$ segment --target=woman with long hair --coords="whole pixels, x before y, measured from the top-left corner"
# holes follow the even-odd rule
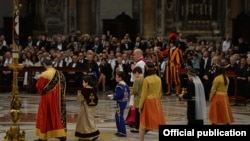
[[[143,80],[141,96],[139,104],[140,118],[140,141],[144,141],[144,136],[147,131],[152,130],[157,130],[160,124],[165,124],[165,120],[163,112],[161,100],[162,94],[161,90],[162,90],[161,80],[159,76],[156,73],[155,66],[153,62],[146,62],[145,69],[144,80]]]
[[[221,63],[217,63],[216,65],[215,78],[214,78],[210,92],[209,100],[210,102],[209,116],[208,118],[211,123],[216,125],[223,124],[225,125],[234,122],[234,118],[232,113],[227,92],[229,84],[229,78],[226,76],[225,71],[225,65]]]

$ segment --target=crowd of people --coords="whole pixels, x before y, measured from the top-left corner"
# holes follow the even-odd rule
[[[209,119],[212,124],[231,124],[234,120],[230,108],[224,109],[219,109],[216,103],[221,102],[224,97],[228,101],[220,104],[229,106],[228,96],[232,96],[236,94],[245,98],[246,104],[250,98],[249,92],[247,93],[250,88],[250,50],[248,42],[240,37],[237,44],[233,44],[229,37],[214,41],[204,40],[194,42],[183,38],[181,33],[171,33],[168,37],[144,38],[137,36],[136,39],[131,39],[130,35],[126,34],[120,39],[111,35],[91,36],[88,34],[79,35],[73,32],[70,36],[61,35],[57,35],[50,37],[41,34],[36,40],[31,36],[27,37],[26,43],[19,46],[20,58],[19,62],[26,66],[42,66],[46,58],[51,58],[51,67],[56,68],[60,67],[77,68],[83,68],[88,71],[78,72],[71,71],[63,73],[65,77],[65,81],[69,86],[69,80],[73,79],[75,84],[73,86],[83,87],[83,78],[90,75],[93,80],[90,87],[96,87],[98,91],[106,92],[111,89],[115,94],[110,98],[117,101],[116,122],[118,132],[115,134],[120,137],[126,137],[126,132],[123,113],[129,99],[130,94],[136,97],[134,103],[136,110],[136,125],[131,132],[136,133],[140,132],[140,137],[142,141],[146,131],[155,129],[160,124],[165,124],[165,120],[163,116],[160,99],[162,95],[170,95],[174,93],[181,98],[186,98],[190,100],[188,104],[188,124],[202,124],[206,116],[204,113],[204,107],[205,101],[210,101],[211,105],[209,113]],[[0,62],[1,66],[6,66],[12,62],[11,44],[6,43],[3,35],[0,36]],[[153,104],[157,110],[156,121],[150,117]],[[5,71],[0,76],[6,78],[11,77],[11,71]],[[92,122],[93,132],[96,133],[94,138],[99,135],[99,131]],[[191,100],[201,92],[205,95],[199,96],[200,102]],[[188,88],[188,95],[181,94],[181,88]],[[226,72],[234,73],[236,79],[232,79],[228,77]],[[126,91],[126,96],[123,91],[129,87],[136,88],[136,91]],[[193,70],[188,72],[188,75],[179,74],[180,70]],[[230,120],[222,118],[224,112],[227,112]],[[83,135],[76,130],[76,135],[81,137]],[[11,83],[5,81],[0,85],[7,85]],[[29,85],[27,81],[23,81],[23,85]],[[84,79],[84,88],[86,83],[91,83]],[[85,96],[80,96],[81,102]],[[236,82],[237,80],[237,87],[233,87]],[[198,104],[200,109],[196,110]],[[78,95],[85,92],[78,92]],[[45,92],[40,90],[40,94]],[[78,131],[82,130],[80,126]],[[82,107],[86,107],[86,103]],[[41,76],[45,75],[43,72]]]
[[[180,69],[187,68],[185,69],[193,68],[198,70],[202,81],[205,85],[206,98],[208,101],[208,95],[213,77],[213,67],[217,60],[223,60],[228,66],[228,70],[237,72],[237,78],[239,89],[237,89],[241,95],[249,99],[249,95],[245,93],[249,85],[247,78],[249,75],[249,44],[243,38],[239,38],[238,44],[233,44],[231,39],[228,37],[224,39],[213,41],[203,40],[195,42],[184,39],[183,38],[181,33],[176,35],[175,39],[170,39],[162,37],[150,38],[143,38],[137,35],[136,39],[131,39],[129,34],[125,34],[123,38],[120,39],[111,35],[91,36],[87,34],[80,35],[75,33],[68,35],[54,35],[52,38],[45,35],[40,35],[36,38],[31,36],[27,37],[27,41],[20,45],[19,63],[21,63],[25,66],[41,66],[41,61],[46,57],[50,57],[53,61],[53,67],[60,67],[77,68],[81,67],[88,68],[88,71],[97,79],[96,83],[101,91],[114,90],[116,83],[114,78],[116,70],[120,70],[125,72],[126,78],[125,82],[132,87],[133,77],[132,69],[138,53],[133,54],[133,50],[137,48],[142,51],[141,55],[147,60],[153,61],[156,65],[157,73],[162,79],[164,93],[168,95],[175,89],[177,94],[180,94],[180,89],[185,86],[185,82],[178,76],[177,70]],[[12,62],[12,55],[11,51],[12,47],[11,43],[8,44],[5,40],[4,35],[0,35],[0,66],[6,66]],[[72,85],[81,87],[81,77],[85,74],[73,71],[71,72],[66,72],[65,74],[67,81],[74,80],[76,84]],[[5,71],[0,75],[10,81],[12,76],[10,71]],[[29,85],[27,79],[27,74],[23,74],[24,78],[23,85]],[[178,51],[173,52],[168,48],[172,48],[170,42],[173,42],[172,46],[177,47]],[[1,85],[9,85],[11,82],[6,81],[1,83]],[[234,94],[234,90],[230,88],[230,94]],[[161,54],[157,53],[159,50]]]

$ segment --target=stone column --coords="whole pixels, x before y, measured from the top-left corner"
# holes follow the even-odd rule
[[[163,0],[162,1],[162,6],[161,13],[162,11],[161,20],[161,36],[164,36],[166,34],[165,31],[165,15],[166,11],[165,6],[166,3],[165,2],[167,1]]]
[[[69,26],[69,33],[74,30],[76,30],[76,24],[77,26],[76,20],[77,22],[76,15],[76,11],[77,7],[76,9],[77,4],[76,6],[76,0],[69,0],[68,6],[69,10],[69,14],[68,12],[69,16],[68,20]]]
[[[228,21],[226,27],[226,34],[230,36],[231,37],[233,37],[233,24],[232,26],[233,21],[232,20],[236,18],[237,18],[238,15],[242,12],[243,12],[244,8],[244,0],[229,0],[227,1],[231,3],[228,3],[229,8],[227,9],[230,9],[230,12],[227,11],[228,13],[227,12],[228,16]]]
[[[149,37],[154,37],[155,35],[155,25],[156,21],[155,23],[156,17],[156,1],[154,0],[143,0],[143,4],[142,11],[143,9],[142,15],[143,13],[142,17],[143,23],[142,21],[143,29],[143,36],[146,37],[151,36]]]
[[[87,33],[87,34],[91,33],[91,0],[77,0],[77,29],[81,31],[82,34]]]
[[[21,6],[20,11],[21,9],[20,16],[22,17],[26,17],[28,13],[27,10],[28,12],[28,8],[27,1],[25,0],[26,1],[21,1],[20,5],[21,3]]]
[[[231,14],[231,19],[235,19],[237,16],[238,15],[242,12],[244,11],[244,0],[231,0],[231,8],[230,6]]]

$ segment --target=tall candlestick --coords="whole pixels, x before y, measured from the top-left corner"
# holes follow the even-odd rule
[[[203,11],[202,10],[202,3],[200,6],[200,13],[202,16]]]
[[[19,125],[18,126],[18,122],[20,119],[21,110],[20,112],[21,104],[21,103],[19,95],[18,80],[18,71],[22,70],[24,66],[21,64],[19,64],[19,23],[20,9],[18,9],[22,6],[19,2],[19,0],[13,0],[13,26],[12,39],[13,43],[12,54],[13,57],[12,62],[13,63],[8,65],[8,68],[13,70],[12,90],[11,93],[10,100],[11,98],[10,107],[11,108],[10,113],[12,122],[13,122],[9,130],[6,130],[6,136],[5,136],[3,141],[26,141],[25,138],[25,131],[21,131]]]
[[[18,51],[19,41],[19,18],[20,12],[18,8],[20,6],[18,5],[15,6],[14,17],[14,22],[13,20],[14,24],[13,22],[14,28],[14,30],[13,35],[14,33],[13,38],[14,38],[13,41],[14,41],[13,44],[14,42],[13,46],[14,48],[13,49]]]
[[[207,5],[205,5],[205,16],[207,13]]]
[[[210,3],[210,16],[212,16],[212,5]]]
[[[191,8],[192,14],[194,14],[194,5],[192,3]]]
[[[184,7],[182,5],[181,10],[182,16],[184,16]]]

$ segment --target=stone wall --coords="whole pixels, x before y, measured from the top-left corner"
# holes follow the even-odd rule
[[[48,34],[52,34],[52,35],[57,33],[61,34],[65,34],[67,31],[68,20],[67,15],[67,10],[66,1],[64,0],[61,0],[57,1],[52,1],[54,2],[49,1],[45,1],[45,5],[44,9],[45,13],[44,20],[45,30]]]
[[[100,31],[102,31],[103,27],[102,19],[113,19],[117,16],[121,14],[123,12],[127,15],[129,15],[133,19],[132,0],[100,0],[100,11],[99,9],[100,15],[100,20],[99,18],[100,26]]]
[[[9,1],[0,0],[0,10],[1,8],[0,17],[0,35],[3,31],[4,21],[3,21],[4,19],[2,18],[7,17],[12,17],[12,1],[8,0]]]

